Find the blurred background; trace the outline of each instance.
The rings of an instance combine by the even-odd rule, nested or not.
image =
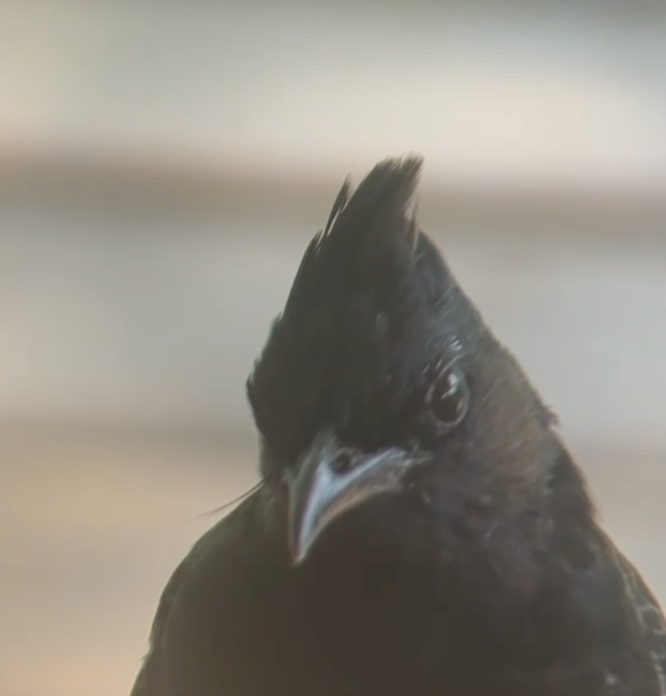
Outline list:
[[[205,516],[256,481],[255,441],[243,384],[274,316],[281,308],[306,242],[323,223],[344,176],[359,177],[382,157],[416,150],[426,156],[419,206],[424,226],[438,239],[457,275],[496,332],[519,357],[546,399],[560,415],[565,438],[589,476],[607,527],[642,570],[662,600],[666,599],[666,565],[661,554],[666,521],[660,494],[666,482],[666,367],[666,6],[657,0],[408,2],[280,1],[157,3],[0,1],[0,612],[0,692],[9,696],[109,696],[128,693],[142,656],[158,597],[171,571],[192,543],[218,516]]]

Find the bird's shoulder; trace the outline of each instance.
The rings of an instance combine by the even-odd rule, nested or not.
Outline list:
[[[659,604],[634,566],[603,531],[595,529],[592,534],[589,557],[583,563],[577,553],[569,557],[565,554],[552,560],[536,605],[531,607],[529,629],[523,636],[523,652],[529,654],[526,644],[532,644],[536,664],[514,670],[507,680],[510,687],[506,694],[558,696],[666,696],[666,624]]]
[[[158,696],[162,693],[159,685],[170,662],[190,653],[192,646],[210,645],[229,640],[238,629],[238,622],[247,617],[247,609],[251,595],[261,597],[265,588],[252,586],[258,584],[270,584],[272,536],[266,508],[270,504],[264,491],[258,490],[203,535],[173,572],[161,595],[150,633],[149,647],[130,696]],[[245,613],[242,617],[236,615],[241,604]],[[220,635],[205,635],[208,628]]]
[[[609,678],[616,688],[607,690],[609,694],[645,694],[651,696],[666,696],[666,621],[659,603],[640,573],[627,557],[620,551],[608,535],[600,531],[600,544],[604,551],[605,563],[620,580],[621,605],[624,609],[626,625],[625,634],[628,638],[630,650],[641,665],[641,670],[636,672],[633,684],[631,675],[626,677],[624,689],[621,680]]]

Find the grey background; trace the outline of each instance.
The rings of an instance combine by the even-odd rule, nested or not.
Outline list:
[[[198,516],[233,498],[255,480],[255,439],[244,395],[244,380],[284,299],[307,240],[324,222],[336,190],[349,171],[357,178],[381,157],[416,149],[427,157],[419,206],[425,228],[436,237],[455,272],[500,338],[518,355],[546,400],[561,417],[564,436],[590,478],[607,526],[644,572],[660,597],[666,597],[666,568],[660,555],[665,519],[660,502],[665,467],[666,322],[666,11],[658,2],[517,3],[343,3],[11,3],[0,3],[0,559],[0,691],[21,696],[127,693],[145,645],[157,597],[177,560],[215,518]]]

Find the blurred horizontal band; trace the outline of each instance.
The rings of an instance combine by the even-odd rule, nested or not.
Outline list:
[[[279,216],[322,219],[348,171],[337,167],[315,173],[287,166],[283,172],[236,163],[203,161],[195,157],[169,156],[154,152],[56,151],[39,150],[33,151],[0,147],[0,195],[24,195],[87,200],[98,198],[121,201],[128,198],[170,206],[204,206],[222,210],[230,216],[241,215],[254,219]],[[436,176],[428,170],[428,155],[425,151],[424,181],[419,196],[420,211],[427,219],[498,219],[519,216],[550,217],[560,222],[570,219],[588,222],[585,232],[593,233],[604,229],[592,224],[623,221],[634,224],[638,228],[653,221],[661,230],[666,219],[666,180],[652,180],[641,183],[592,181],[581,183],[561,178],[499,182],[461,180],[440,170]]]

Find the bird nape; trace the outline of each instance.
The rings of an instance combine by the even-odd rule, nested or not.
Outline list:
[[[353,192],[346,182],[336,199],[327,224],[307,247],[285,306],[248,381],[248,394],[260,438],[263,485],[200,539],[174,572],[161,598],[151,632],[150,647],[131,694],[141,696],[666,696],[666,630],[660,607],[636,571],[599,527],[584,479],[559,438],[554,419],[511,354],[495,339],[414,217],[412,201],[421,166],[420,158],[410,157],[378,163]]]

